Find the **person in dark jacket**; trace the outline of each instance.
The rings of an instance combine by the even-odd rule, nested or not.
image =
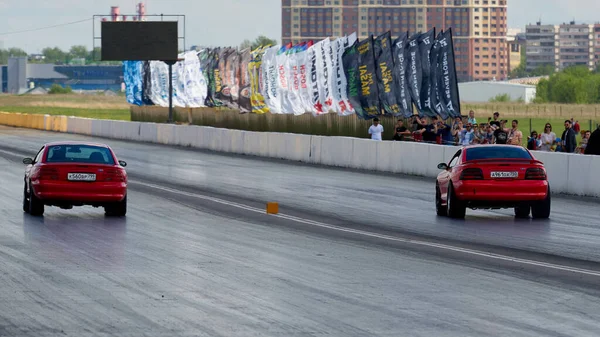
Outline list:
[[[600,127],[599,127],[593,132],[592,132],[587,145],[584,154],[587,155],[600,155]]]
[[[575,152],[575,150],[577,146],[576,138],[576,134],[572,127],[572,124],[570,120],[565,120],[565,130],[562,135],[561,139],[563,147],[563,152],[571,153]]]

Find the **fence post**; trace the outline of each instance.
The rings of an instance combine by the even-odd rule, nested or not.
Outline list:
[[[533,119],[529,118],[529,135],[531,135],[532,129],[532,120]]]

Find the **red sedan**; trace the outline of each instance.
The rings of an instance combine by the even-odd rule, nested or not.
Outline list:
[[[53,206],[68,209],[78,206],[89,205],[95,207],[104,207],[107,216],[125,216],[127,211],[127,174],[124,168],[126,163],[117,159],[116,155],[111,148],[103,144],[76,142],[57,142],[45,144],[34,158],[24,158],[23,163],[27,165],[24,180],[23,211],[38,217],[44,214],[44,206]]]
[[[463,147],[457,151],[448,164],[444,163],[439,164],[437,168],[444,170],[438,174],[436,184],[436,209],[438,215],[464,219],[467,208],[476,209],[493,209],[514,208],[516,217],[527,217],[531,214],[533,218],[548,218],[550,214],[551,202],[550,189],[544,164],[536,159],[526,148],[510,145],[475,145]]]

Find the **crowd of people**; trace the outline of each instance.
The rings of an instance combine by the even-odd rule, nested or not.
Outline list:
[[[519,120],[512,120],[508,126],[509,120],[500,120],[500,115],[497,111],[484,123],[477,123],[474,111],[470,111],[467,118],[457,117],[450,124],[435,117],[422,117],[416,116],[412,117],[410,128],[406,126],[404,120],[399,119],[395,127],[392,141],[412,141],[434,143],[446,145],[463,146],[475,144],[508,144],[518,146],[526,146],[529,150],[574,153],[597,154],[600,144],[594,144],[592,149],[587,149],[591,138],[595,138],[594,143],[600,143],[600,129],[593,132],[589,130],[580,130],[579,122],[572,120],[564,120],[564,129],[559,137],[553,130],[553,126],[547,122],[541,134],[534,130],[527,137],[524,143],[524,133],[519,129]],[[374,118],[373,124],[369,129],[369,133],[374,140],[382,140],[383,128],[378,118]],[[577,133],[582,133],[581,142],[577,143]]]

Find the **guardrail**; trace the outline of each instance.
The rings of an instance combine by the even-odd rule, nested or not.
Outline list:
[[[437,165],[442,162],[448,162],[458,148],[454,146],[410,142],[376,141],[361,138],[317,136],[297,134],[243,131],[191,125],[180,125],[119,121],[60,116],[0,113],[0,124],[12,126],[109,138],[197,148],[215,151],[290,160],[339,167],[360,169],[429,177],[436,177],[439,172]],[[594,184],[600,171],[600,156],[535,151],[534,155],[545,164],[553,193],[600,197],[600,184]]]

